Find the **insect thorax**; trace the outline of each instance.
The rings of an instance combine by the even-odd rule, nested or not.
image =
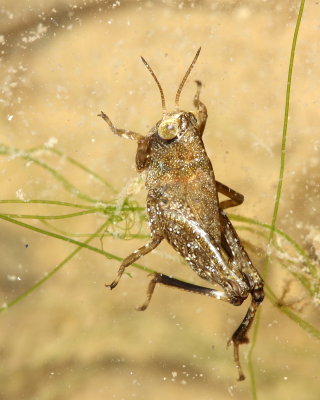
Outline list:
[[[146,186],[150,189],[158,187],[163,184],[167,185],[171,183],[176,184],[191,181],[195,179],[201,180],[201,176],[210,175],[210,180],[214,179],[211,163],[207,155],[201,138],[199,134],[196,117],[191,113],[179,111],[167,114],[155,126],[151,131],[150,136],[150,163],[147,172]]]
[[[193,114],[180,112],[169,114],[169,118],[164,118],[156,124],[149,137],[150,141],[150,162],[147,169],[146,184],[148,191],[149,218],[151,223],[151,229],[158,229],[163,212],[173,211],[178,214],[188,215],[190,219],[194,219],[202,228],[211,235],[214,241],[220,241],[218,202],[214,175],[211,163],[207,155]],[[160,128],[170,129],[170,124],[174,125],[176,136],[170,139],[164,139]]]

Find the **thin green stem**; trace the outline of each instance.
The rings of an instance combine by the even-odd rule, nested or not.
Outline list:
[[[85,209],[96,209],[96,206],[84,205],[62,201],[54,200],[44,200],[46,199],[40,200],[42,199],[34,200],[35,199],[29,200],[9,199],[3,199],[5,200],[0,200],[0,204],[40,204],[55,205],[71,207]]]
[[[48,236],[68,242],[99,253],[104,255],[109,258],[114,258],[111,254],[104,252],[92,246],[87,244],[85,240],[85,242],[80,242],[74,239],[66,237],[62,235],[47,231],[37,227],[14,219],[6,216],[4,215],[0,215],[0,219],[13,223],[22,227],[25,228],[29,229],[38,233],[44,234]]]
[[[301,0],[299,11],[293,37],[290,58],[287,82],[285,106],[282,137],[281,151],[279,175],[276,195],[273,213],[269,238],[269,247],[273,240],[279,208],[282,191],[284,173],[286,152],[286,145],[288,121],[290,102],[291,86],[295,52],[298,35],[302,17],[304,8],[305,0]],[[253,337],[249,354],[248,360],[251,382],[251,388],[252,398],[255,400],[258,398],[255,375],[253,363],[253,352],[257,342],[257,333],[259,328],[260,316],[261,311],[259,310],[256,323],[254,327]],[[263,279],[267,277],[270,261],[270,255],[267,254],[263,268]]]
[[[9,213],[1,214],[2,216],[11,217],[9,218],[28,219],[35,219],[39,220],[43,219],[47,220],[56,219],[64,219],[86,215],[95,213],[100,212],[98,211],[103,212],[103,210],[93,209],[89,209],[91,210],[86,210],[73,213],[64,214],[60,215],[44,215],[24,214],[17,214]]]
[[[289,271],[289,273],[293,275],[301,284],[303,286],[310,296],[314,296],[316,294],[320,291],[317,286],[314,285],[310,279],[310,274],[303,269],[296,267],[297,263],[297,260],[287,259],[286,257],[287,253],[282,246],[277,243],[272,244],[276,250],[278,254],[275,258],[279,264]],[[245,230],[252,233],[256,236],[259,236],[265,239],[266,237],[266,233],[250,227],[246,226],[237,226],[235,231]],[[306,264],[307,264],[306,260],[300,260]],[[245,246],[248,247],[249,243]]]
[[[255,343],[257,342],[258,331],[257,326],[259,326],[261,315],[261,308],[259,308],[256,314],[255,323],[254,327],[251,341],[251,345],[248,352],[248,365],[250,381],[251,390],[252,398],[255,400],[257,399],[257,387],[255,373],[253,360],[253,352],[255,347]]]
[[[90,250],[103,255],[109,259],[113,259],[118,261],[122,261],[122,258],[98,248],[90,245],[89,243],[98,235],[103,231],[109,222],[109,221],[104,222],[97,231],[96,231],[86,240],[82,242],[53,233],[22,222],[21,221],[17,221],[11,218],[0,215],[0,218],[7,221],[28,229],[32,230],[39,233],[77,245],[77,248],[73,251],[59,264],[27,290],[6,305],[0,307],[0,312],[2,312],[13,306],[21,301],[35,290],[41,286],[56,273],[71,259],[83,248]],[[155,271],[151,269],[136,263],[131,265],[139,269],[149,273],[155,273]]]
[[[74,250],[66,257],[65,257],[61,263],[60,263],[42,278],[38,280],[35,284],[18,296],[13,300],[4,306],[0,306],[0,313],[15,305],[21,301],[28,296],[38,288],[41,286],[54,275],[69,261],[84,247],[88,245],[95,237],[98,234],[105,229],[106,223],[103,223],[94,234],[90,236],[87,240],[80,245]]]
[[[20,226],[37,232],[49,236],[77,245],[77,249],[70,253],[58,266],[54,268],[43,278],[38,281],[30,288],[13,300],[7,305],[0,307],[0,312],[4,311],[18,303],[43,284],[56,273],[79,251],[83,248],[90,250],[105,256],[110,259],[120,261],[124,260],[122,258],[96,247],[89,245],[90,241],[101,235],[108,225],[109,221],[105,221],[97,231],[90,235],[90,237],[84,242],[80,242],[61,235],[55,234],[49,231],[35,227],[31,225],[0,215],[1,218],[9,222],[14,223]],[[267,296],[276,307],[294,321],[299,324],[299,326],[318,339],[320,339],[320,331],[309,323],[303,320],[287,307],[278,305],[277,297],[266,284]],[[136,263],[135,262],[132,266],[149,273],[155,273],[156,271]]]
[[[280,305],[277,299],[276,295],[268,285],[266,285],[266,293],[268,298],[274,306],[278,308],[279,311],[283,313],[295,322],[303,329],[313,336],[319,340],[320,340],[320,330],[301,318],[296,314],[292,311],[292,309],[284,305]]]
[[[115,194],[117,193],[117,192],[110,183],[103,178],[94,171],[90,169],[86,166],[78,161],[69,156],[67,156],[61,151],[55,148],[53,148],[45,146],[39,146],[28,150],[29,153],[33,153],[39,151],[44,151],[51,152],[61,157],[63,157],[69,162],[79,168],[93,177],[98,181],[106,186]]]
[[[88,205],[84,205],[62,201],[54,200],[30,200],[8,199],[3,199],[5,200],[0,200],[0,204],[43,204],[64,206],[77,208],[84,209],[90,209],[99,211],[103,211],[105,213],[111,212],[114,213],[117,211],[130,212],[145,212],[145,207],[136,206],[131,204],[137,204],[134,202],[124,202],[120,209],[115,205],[111,202],[108,203],[99,201],[93,206]]]
[[[68,242],[75,245],[82,247],[100,254],[105,256],[110,259],[113,259],[121,262],[122,258],[93,246],[89,245],[85,240],[85,242],[81,242],[71,238],[39,228],[35,226],[25,223],[3,215],[0,215],[0,219],[10,222],[25,228],[29,229],[38,233],[44,234],[51,237]],[[138,268],[144,270],[148,272],[155,272],[148,268],[142,266],[138,264],[134,264]],[[105,224],[109,224],[108,220]],[[92,235],[96,236],[96,233]]]
[[[106,226],[106,230],[98,235],[94,235],[97,236],[95,237],[102,238],[106,236],[111,237],[118,239],[128,240],[135,239],[150,239],[150,234],[134,233],[130,233],[126,232],[122,233],[110,231],[108,231]],[[45,220],[41,220],[42,223],[57,232],[65,236],[70,237],[82,238],[83,237],[88,237],[92,235],[92,233],[78,233],[68,232],[59,228]],[[110,225],[110,220],[109,223]]]
[[[233,214],[227,214],[233,221],[237,221],[251,224],[256,225],[274,232],[288,241],[296,251],[298,254],[302,256],[311,273],[314,278],[318,278],[319,273],[318,269],[315,264],[312,263],[309,254],[293,239],[285,232],[271,225],[258,221],[254,219]]]
[[[22,158],[28,161],[30,161],[48,171],[56,179],[63,185],[66,190],[80,199],[93,203],[97,203],[99,201],[91,197],[82,192],[78,189],[61,174],[44,162],[36,158],[31,156],[28,152],[19,150],[12,147],[6,146],[2,144],[0,146],[0,154],[4,154],[17,157]]]

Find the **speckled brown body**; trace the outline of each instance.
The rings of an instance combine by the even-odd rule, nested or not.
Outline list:
[[[161,231],[161,222],[152,213],[152,209],[158,204],[162,211],[170,209],[198,221],[204,230],[210,234],[215,241],[219,242],[221,237],[218,207],[218,198],[212,166],[204,147],[201,137],[198,132],[197,121],[192,113],[180,113],[181,129],[179,137],[168,141],[160,137],[157,133],[157,126],[153,129],[150,138],[150,162],[147,168],[146,187],[148,191],[148,212],[151,222],[151,232]]]
[[[147,300],[139,310],[143,310],[147,308],[157,283],[194,292],[239,305],[251,294],[251,303],[244,319],[229,341],[234,344],[234,356],[239,373],[239,380],[244,379],[239,360],[239,345],[248,342],[247,333],[252,323],[258,306],[264,298],[263,281],[251,262],[224,210],[242,203],[243,196],[216,180],[211,163],[206,153],[202,139],[207,117],[206,107],[199,99],[201,83],[197,81],[197,90],[194,100],[195,112],[186,112],[178,109],[178,100],[183,85],[200,52],[200,48],[196,56],[178,90],[176,100],[176,111],[166,113],[163,92],[153,72],[144,59],[143,61],[154,77],[160,89],[164,111],[163,117],[146,136],[133,132],[115,128],[108,117],[104,113],[100,114],[114,132],[118,135],[138,141],[136,164],[139,172],[146,171],[147,209],[152,238],[151,242],[132,253],[122,262],[116,279],[108,286],[112,289],[116,286],[126,267],[158,246],[162,240],[166,239],[200,277],[212,284],[218,284],[222,290],[204,287],[187,283],[159,273],[155,274],[149,285]],[[228,196],[229,200],[219,201],[218,192]]]
[[[229,301],[240,305],[250,292],[261,287],[261,279],[257,273],[252,267],[247,255],[244,251],[237,236],[228,238],[226,234],[226,228],[230,223],[227,217],[219,207],[217,187],[211,163],[206,153],[196,119],[192,113],[182,112],[171,113],[180,121],[179,135],[169,141],[161,138],[158,134],[157,125],[153,128],[149,137],[149,160],[146,173],[146,186],[148,190],[147,208],[152,236],[165,238],[186,260],[195,272],[202,278],[212,283],[217,283],[222,286]],[[240,266],[230,258],[224,249],[229,241],[229,249],[240,262]],[[221,242],[224,235],[224,243]]]

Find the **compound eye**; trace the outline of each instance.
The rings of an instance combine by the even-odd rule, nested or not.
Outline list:
[[[158,128],[158,133],[161,138],[168,140],[172,139],[178,136],[179,126],[177,119],[168,119],[161,122]]]

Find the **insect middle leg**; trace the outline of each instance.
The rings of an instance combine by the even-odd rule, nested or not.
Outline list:
[[[106,284],[106,287],[113,289],[118,283],[126,268],[132,264],[141,257],[147,254],[157,247],[159,245],[163,238],[161,237],[156,237],[152,239],[153,240],[132,253],[122,261],[116,278],[111,284]]]
[[[243,203],[244,199],[244,196],[229,187],[218,181],[216,181],[216,187],[218,192],[223,194],[228,197],[229,197],[229,200],[225,200],[221,202],[219,202],[219,207],[223,209],[229,208],[232,207],[237,206]]]

